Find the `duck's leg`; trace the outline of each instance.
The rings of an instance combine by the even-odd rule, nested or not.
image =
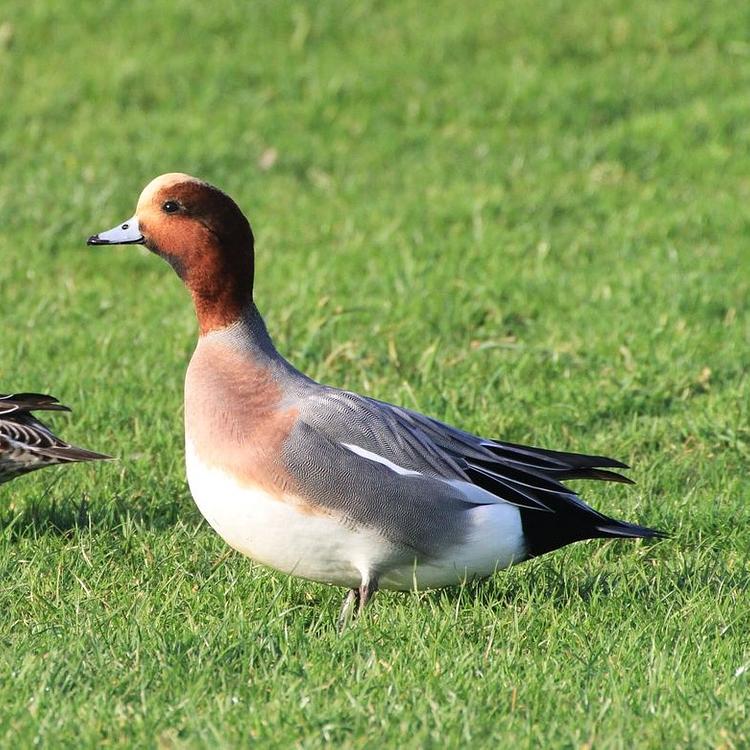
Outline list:
[[[355,606],[359,603],[360,597],[360,589],[350,589],[344,599],[337,622],[338,631],[342,633],[355,611]]]
[[[361,616],[365,608],[372,597],[378,589],[378,582],[376,578],[365,580],[358,589],[358,616]]]
[[[343,602],[338,619],[338,627],[339,633],[343,631],[348,623],[355,615],[359,618],[378,587],[378,583],[376,578],[368,579],[362,581],[359,588],[349,590]]]

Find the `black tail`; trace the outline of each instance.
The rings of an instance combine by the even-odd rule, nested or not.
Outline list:
[[[609,519],[609,523],[595,527],[600,534],[602,538],[667,538],[669,534],[662,531],[620,521]]]
[[[663,538],[668,536],[665,532],[621,521],[603,516],[591,508],[574,509],[570,506],[553,513],[546,513],[525,509],[520,509],[523,531],[527,546],[528,557],[535,557],[578,541],[600,538],[638,539]]]

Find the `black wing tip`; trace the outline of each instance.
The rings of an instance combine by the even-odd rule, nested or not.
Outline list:
[[[610,457],[595,455],[591,456],[585,456],[596,462],[594,465],[598,468],[615,468],[628,470],[632,467],[624,462]]]
[[[62,411],[69,412],[72,410],[67,406],[60,403],[59,399],[48,394],[32,392],[23,392],[19,393],[5,394],[0,395],[0,413],[3,413],[3,404],[10,407],[9,411],[19,411],[30,412],[38,410],[41,411]]]
[[[619,460],[604,456],[554,450],[500,440],[490,440],[483,443],[485,447],[491,451],[502,454],[503,450],[515,452],[523,456],[545,460],[557,464],[560,469],[567,467],[571,469],[575,468],[584,469],[602,468],[625,469],[631,469],[629,465]]]
[[[616,482],[624,484],[633,485],[637,483],[630,478],[619,473],[597,468],[592,469],[570,470],[572,471],[562,473],[558,475],[561,480],[573,480],[577,479]]]

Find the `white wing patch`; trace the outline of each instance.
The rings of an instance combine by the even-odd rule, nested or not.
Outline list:
[[[341,445],[356,454],[362,457],[385,466],[397,474],[408,476],[423,476],[420,472],[409,470],[396,464],[388,459],[375,453],[355,445],[342,443]]]
[[[468,481],[457,479],[453,480],[441,479],[442,481],[458,490],[469,503],[486,505],[499,504],[512,504],[500,497]],[[409,476],[424,476],[419,472],[407,469],[380,455],[356,445],[342,443],[341,445],[357,455],[385,466],[398,475]]]

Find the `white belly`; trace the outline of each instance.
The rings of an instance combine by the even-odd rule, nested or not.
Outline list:
[[[189,486],[197,506],[210,525],[232,547],[254,560],[290,574],[326,583],[349,587],[357,587],[375,562],[385,561],[392,553],[392,546],[383,537],[368,529],[356,530],[341,523],[330,515],[309,512],[293,497],[279,498],[261,488],[242,485],[223,470],[206,465],[197,455],[188,440],[186,446],[186,463]]]
[[[254,560],[284,572],[320,582],[352,588],[358,587],[371,571],[380,571],[379,587],[403,590],[433,588],[458,584],[468,579],[486,576],[524,558],[520,515],[514,506],[503,504],[479,506],[467,512],[472,514],[472,529],[464,544],[447,549],[441,558],[419,563],[403,564],[403,558],[389,541],[373,529],[352,527],[329,515],[310,511],[294,497],[279,498],[257,486],[242,485],[225,471],[208,465],[200,460],[189,440],[185,442],[187,476],[192,495],[199,509],[212,528],[232,547]]]

